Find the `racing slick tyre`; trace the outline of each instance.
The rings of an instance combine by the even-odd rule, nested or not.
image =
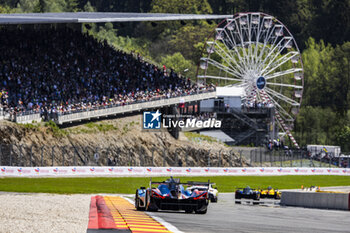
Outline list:
[[[260,194],[258,193],[253,196],[253,200],[260,200]]]
[[[235,193],[235,199],[241,199],[241,197],[239,193]]]
[[[146,202],[146,211],[151,211],[153,212],[158,211],[158,207],[157,206],[152,199],[149,191],[147,191],[146,194],[145,198]]]
[[[193,211],[193,209],[187,209],[186,208],[185,213],[192,213]]]
[[[195,213],[198,214],[206,214],[207,212],[207,206],[203,207],[201,209],[197,210],[195,210]]]
[[[212,203],[216,203],[218,201],[218,197],[212,196],[210,200]]]
[[[145,208],[144,207],[140,207],[140,199],[138,194],[138,190],[137,189],[135,196],[135,206],[136,210],[142,211],[140,210],[145,210]]]

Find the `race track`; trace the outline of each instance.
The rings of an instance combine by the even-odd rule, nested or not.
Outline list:
[[[149,214],[163,219],[176,227],[181,231],[186,232],[242,232],[300,232],[310,233],[331,232],[350,232],[350,211],[312,209],[293,207],[282,207],[274,204],[260,205],[234,204],[234,194],[220,194],[218,203],[210,203],[207,214],[203,215],[189,214],[182,212],[171,212],[167,211],[151,212]]]

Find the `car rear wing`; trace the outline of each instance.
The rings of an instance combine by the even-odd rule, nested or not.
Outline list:
[[[184,182],[180,182],[180,179],[175,179],[172,177],[171,176],[170,181],[160,181],[162,182],[156,181],[152,181],[152,178],[150,178],[150,189],[154,183],[155,184],[159,185],[162,184],[169,184],[170,182],[178,185],[182,185],[195,186],[195,185],[202,186],[208,186],[208,188],[210,184],[215,185],[215,183],[210,183],[210,180],[207,181],[209,182],[200,182],[192,181]]]
[[[210,183],[210,180],[207,181],[209,182],[203,182],[189,181],[186,183],[189,185],[196,186],[194,185],[203,186],[216,185],[216,183]]]

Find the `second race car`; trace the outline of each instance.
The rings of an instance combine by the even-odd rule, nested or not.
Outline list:
[[[187,189],[187,190],[192,192],[197,189],[199,191],[204,191],[208,190],[209,194],[208,193],[210,201],[214,203],[218,201],[218,192],[217,188],[215,188],[212,186],[216,184],[214,183],[209,183],[209,187],[208,188],[208,183],[204,183],[205,182],[201,183],[196,184],[198,185],[189,186]],[[189,184],[192,182],[188,182]]]
[[[252,189],[248,186],[244,188],[240,188],[235,191],[235,199],[239,199],[244,198],[248,199],[259,200],[260,198],[260,194],[259,190],[253,189]]]
[[[280,199],[281,197],[281,191],[277,190],[279,189],[274,189],[270,186],[266,189],[260,190],[260,197],[263,198],[269,198]]]

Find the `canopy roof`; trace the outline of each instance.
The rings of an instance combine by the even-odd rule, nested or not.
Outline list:
[[[132,13],[110,12],[67,12],[63,13],[36,13],[14,14],[0,14],[0,24],[39,24],[62,23],[88,23],[111,22],[121,22],[144,21],[158,21],[181,20],[188,20],[211,19],[222,19],[232,17],[231,15],[210,15],[188,14],[179,14],[157,13]]]

